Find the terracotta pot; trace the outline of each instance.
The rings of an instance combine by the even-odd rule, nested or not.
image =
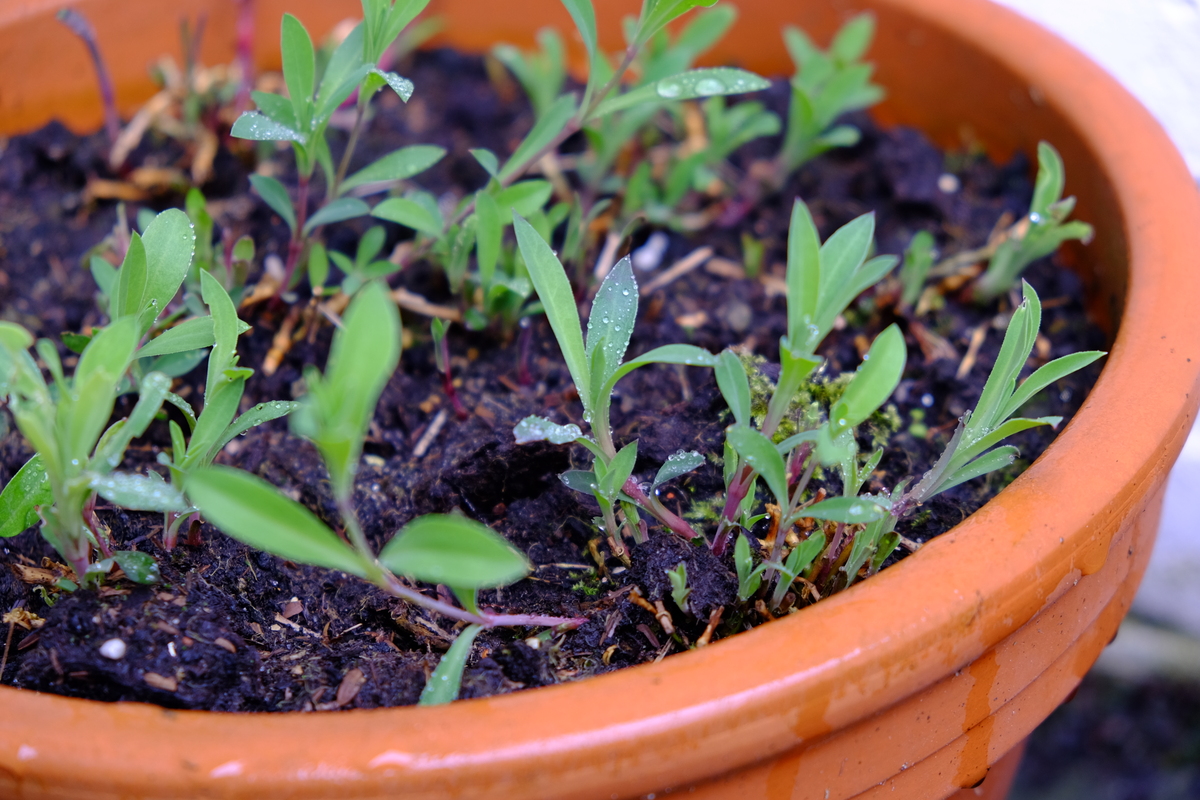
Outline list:
[[[999,157],[1046,137],[1062,151],[1080,217],[1097,225],[1096,241],[1076,254],[1097,317],[1117,332],[1102,376],[1079,414],[1037,463],[982,510],[896,567],[802,613],[707,648],[583,682],[445,707],[298,715],[239,715],[171,711],[140,704],[102,704],[0,688],[0,796],[26,798],[330,797],[613,798],[686,788],[696,797],[833,798],[941,798],[974,784],[1067,697],[1117,630],[1150,554],[1166,476],[1200,402],[1200,328],[1194,324],[1194,298],[1200,296],[1200,199],[1181,159],[1150,115],[1099,68],[1051,34],[983,0],[831,0],[805,3],[744,2],[740,22],[713,57],[774,75],[789,71],[778,29],[797,22],[823,40],[850,11],[869,7],[878,14],[878,39],[872,53],[889,96],[878,118],[918,126],[944,144],[977,138]],[[57,115],[83,127],[98,123],[93,79],[80,47],[50,16],[62,0],[0,0],[0,125],[22,130]],[[207,62],[230,58],[232,7],[217,0],[177,2],[164,14],[162,0],[79,0],[96,25],[127,111],[149,92],[144,66],[165,49],[176,49],[176,10],[209,10]],[[539,24],[570,25],[555,0],[441,0],[449,42],[476,49],[498,40],[528,42]],[[262,55],[268,62],[284,5],[320,32],[358,7],[354,2],[259,0]],[[635,3],[602,0],[602,29],[614,42],[617,16]],[[998,797],[1007,780],[996,777],[989,793]]]

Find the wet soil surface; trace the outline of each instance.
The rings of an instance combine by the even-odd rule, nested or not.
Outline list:
[[[585,677],[684,651],[703,636],[711,610],[726,609],[714,641],[766,620],[752,609],[738,611],[731,562],[652,526],[649,543],[635,547],[628,569],[608,554],[593,524],[595,501],[566,489],[556,475],[588,463],[582,448],[514,444],[511,427],[528,413],[579,423],[581,407],[544,318],[534,320],[527,364],[533,383],[517,380],[521,349],[510,332],[451,332],[452,366],[469,418],[459,422],[442,392],[424,319],[406,313],[412,339],[376,410],[355,492],[365,531],[377,547],[417,514],[458,510],[487,523],[527,553],[536,568],[527,581],[482,595],[483,605],[520,612],[586,616],[588,622],[571,633],[495,630],[480,635],[464,679],[463,697],[485,696]],[[142,700],[172,707],[265,711],[391,706],[415,703],[430,671],[456,634],[451,620],[431,617],[340,573],[300,566],[249,549],[203,524],[196,543],[161,550],[162,517],[105,508],[97,513],[119,546],[151,552],[162,564],[163,583],[149,588],[112,578],[100,592],[45,593],[31,570],[56,557],[34,529],[0,543],[0,611],[20,604],[45,622],[39,627],[3,626],[0,636],[13,632],[1,681],[24,688],[104,700]],[[981,245],[1003,212],[1024,213],[1031,193],[1029,163],[1020,155],[1007,165],[937,149],[915,130],[881,130],[862,114],[852,119],[865,133],[859,146],[820,157],[792,177],[784,192],[753,207],[734,228],[714,225],[688,235],[672,234],[662,269],[699,247],[711,246],[722,264],[741,262],[743,232],[765,241],[764,279],[737,278],[709,263],[643,299],[629,354],[686,341],[714,351],[736,344],[761,357],[768,375],[787,321],[779,292],[792,196],[806,198],[823,236],[865,211],[876,212],[878,252],[900,254],[915,230],[931,230],[944,254]],[[89,200],[89,179],[106,176],[104,140],[54,126],[5,142],[0,153],[0,314],[47,338],[104,322],[94,303],[95,285],[80,260],[118,221],[115,202]],[[867,488],[877,491],[928,468],[977,396],[997,352],[1012,298],[978,309],[949,292],[946,308],[922,319],[923,329],[901,318],[910,346],[908,369],[890,410],[862,430],[863,446],[890,437],[889,449]],[[457,198],[481,185],[487,176],[466,150],[482,146],[507,154],[532,123],[524,100],[498,98],[478,59],[437,51],[419,56],[410,70],[418,91],[406,108],[384,93],[359,155],[363,162],[401,145],[436,142],[450,155],[419,180],[425,188]],[[708,371],[660,366],[638,370],[620,384],[613,408],[617,443],[640,439],[637,476],[648,481],[666,458],[680,449],[701,451],[708,463],[662,489],[665,504],[711,534],[713,509],[722,492],[720,454],[728,413]],[[262,476],[339,528],[326,475],[314,448],[277,420],[232,442],[218,460]],[[287,229],[247,188],[251,151],[222,148],[214,182],[204,188],[219,226],[254,236],[261,256],[286,250]],[[262,305],[242,312],[254,329],[240,340],[241,363],[258,371],[249,381],[244,404],[297,396],[304,364],[325,362],[329,328],[294,345],[272,376],[260,368],[283,314]],[[1044,299],[1044,340],[1029,366],[1081,349],[1103,347],[1103,335],[1084,318],[1080,282],[1048,259],[1025,273]],[[1024,457],[1014,468],[941,495],[900,527],[916,543],[949,529],[1005,485],[1054,438],[1053,431],[1038,428],[1015,439]],[[825,343],[822,381],[857,367],[867,343],[897,316],[886,297],[867,294]],[[1097,367],[1055,386],[1025,409],[1027,416],[1072,415],[1099,371]],[[7,481],[30,455],[6,410],[0,412],[0,480]],[[392,280],[437,302],[455,303],[440,275],[418,264]],[[162,420],[128,451],[125,469],[155,469],[155,453],[170,443]],[[674,606],[665,571],[685,561],[693,590],[687,611]],[[132,164],[171,164],[181,153],[171,143],[147,142],[133,155]],[[350,252],[366,224],[350,223],[328,230],[327,245]],[[748,145],[732,160],[738,169],[775,152],[776,141]],[[199,403],[203,367],[177,382],[176,391]],[[673,619],[674,637],[636,599],[661,602]],[[787,94],[782,82],[759,99],[784,114]],[[958,374],[972,337],[983,337],[972,369]],[[121,658],[105,657],[100,647],[114,639],[125,644]],[[145,202],[153,210],[181,203],[169,193]],[[286,181],[291,157],[282,150],[274,156]],[[389,249],[408,233],[388,224]],[[839,492],[837,477],[826,474],[816,484]],[[937,183],[948,172],[959,188],[946,192]],[[441,414],[447,421],[432,439],[427,435]],[[932,349],[931,332],[947,345]],[[345,134],[335,133],[336,156]]]

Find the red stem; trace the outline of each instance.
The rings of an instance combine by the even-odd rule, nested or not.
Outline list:
[[[85,16],[70,7],[58,11],[57,18],[81,39],[87,48],[97,77],[104,111],[104,120],[106,135],[111,145],[115,143],[120,134],[120,119],[116,108],[115,93],[110,75],[99,50],[94,29]]]

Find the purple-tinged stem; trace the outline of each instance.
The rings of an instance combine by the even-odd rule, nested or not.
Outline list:
[[[533,386],[534,380],[530,368],[530,363],[532,354],[533,326],[530,318],[524,317],[519,321],[520,332],[518,340],[518,365],[517,376],[518,384],[522,386]]]
[[[254,83],[254,48],[255,27],[254,0],[236,0],[238,7],[238,14],[236,24],[236,58],[241,74],[241,80],[235,102],[235,111],[238,115],[251,107],[251,93]]]
[[[299,192],[296,207],[296,223],[292,238],[289,243],[287,260],[284,278],[276,293],[276,299],[280,298],[285,291],[290,287],[303,247],[305,237],[303,231],[306,222],[310,177],[302,174],[298,181]]]
[[[690,541],[700,536],[687,522],[664,507],[657,499],[646,494],[640,487],[635,479],[630,477],[623,486],[623,491],[638,504],[645,508],[670,530],[685,540]]]
[[[82,509],[84,522],[95,538],[96,542],[104,557],[111,557],[112,553],[111,544],[102,532],[102,527],[98,518],[95,513],[96,496],[93,492],[86,501]]]
[[[120,133],[120,119],[116,108],[115,93],[110,75],[100,53],[94,28],[84,15],[71,8],[63,8],[57,14],[57,18],[83,41],[88,50],[98,81],[104,112],[105,132],[111,146],[116,143]]]
[[[440,363],[444,365],[442,372],[443,391],[450,400],[456,416],[460,422],[469,418],[470,414],[463,404],[453,384],[448,339],[443,336],[438,344],[441,353]]]
[[[577,628],[588,621],[586,617],[557,617],[541,615],[497,614],[483,611],[479,614],[475,614],[440,600],[431,598],[401,584],[394,576],[385,573],[381,588],[396,597],[452,619],[488,627],[512,626]]]

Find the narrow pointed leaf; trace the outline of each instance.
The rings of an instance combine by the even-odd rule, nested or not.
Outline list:
[[[602,282],[594,299],[588,321],[585,354],[591,364],[596,348],[602,348],[604,352],[604,374],[591,373],[592,387],[602,386],[621,363],[624,357],[636,319],[638,304],[638,288],[633,272],[631,259],[627,256],[617,262]]]
[[[400,529],[379,554],[379,561],[393,573],[429,583],[452,585],[462,588],[478,589],[509,585],[526,576],[532,568],[525,556],[484,524],[460,516],[431,514],[419,518]]]
[[[698,451],[680,451],[668,457],[656,475],[651,485],[652,489],[692,471],[703,465],[705,459]]]
[[[804,508],[796,513],[803,518],[819,519],[845,523],[866,523],[882,518],[887,511],[881,505],[865,497],[834,497]]]
[[[553,444],[569,444],[582,437],[582,430],[575,424],[560,425],[542,417],[534,416],[528,416],[519,422],[512,430],[517,444],[524,444],[542,441],[547,441]]]
[[[40,518],[37,512],[38,507],[51,505],[53,498],[50,482],[40,455],[35,454],[12,478],[0,493],[0,539],[15,536],[28,528],[39,524]]]
[[[352,548],[338,537],[306,508],[285,496],[265,481],[242,471],[226,467],[210,467],[193,472],[186,480],[185,489],[189,497],[208,520],[230,536],[248,545],[288,560],[341,571],[361,577],[366,577],[366,568]]]
[[[736,354],[729,350],[724,350],[719,354],[717,364],[714,371],[717,384],[737,423],[744,426],[749,424],[751,409],[751,400],[749,382],[744,366]]]
[[[105,499],[121,507],[132,510],[165,512],[170,511],[184,511],[189,507],[179,490],[158,478],[152,478],[142,475],[126,473],[113,473],[102,476],[97,476],[90,481],[90,487]]]
[[[534,126],[500,171],[497,177],[502,182],[516,176],[519,171],[524,168],[526,162],[548,145],[560,134],[576,110],[576,97],[572,94],[564,94],[557,99],[536,122]]]
[[[303,228],[303,233],[307,235],[320,226],[364,216],[371,212],[370,207],[363,201],[357,198],[340,197],[325,205],[308,219]]]
[[[137,358],[166,355],[211,347],[215,341],[213,331],[213,321],[211,316],[191,318],[169,329],[139,349],[136,354]]]
[[[447,652],[443,655],[422,691],[417,705],[432,706],[452,702],[457,699],[460,691],[462,676],[474,642],[482,627],[476,623],[465,627],[458,635]]]
[[[786,467],[783,459],[770,439],[758,431],[746,426],[730,426],[726,433],[727,440],[750,467],[762,476],[781,508],[786,508],[788,503],[787,490]]]
[[[272,119],[261,113],[253,111],[247,111],[242,113],[232,126],[230,135],[236,138],[258,141],[286,141],[295,142],[303,145],[307,143],[307,137],[298,131]]]
[[[379,159],[348,177],[340,186],[339,193],[344,193],[360,185],[405,180],[427,170],[443,158],[446,152],[444,148],[431,145],[414,145],[401,148]]]
[[[281,182],[269,176],[254,174],[249,179],[254,189],[273,211],[283,219],[291,231],[295,232],[296,222],[295,211],[287,191]]]
[[[521,216],[514,214],[514,227],[520,251],[525,261],[531,278],[580,397],[589,403],[592,398],[588,355],[585,350],[578,311],[573,291],[564,269],[554,252],[537,231]]]
[[[444,222],[423,205],[410,198],[389,198],[378,205],[371,211],[371,215],[377,218],[397,223],[435,238],[440,236],[443,232]]]

